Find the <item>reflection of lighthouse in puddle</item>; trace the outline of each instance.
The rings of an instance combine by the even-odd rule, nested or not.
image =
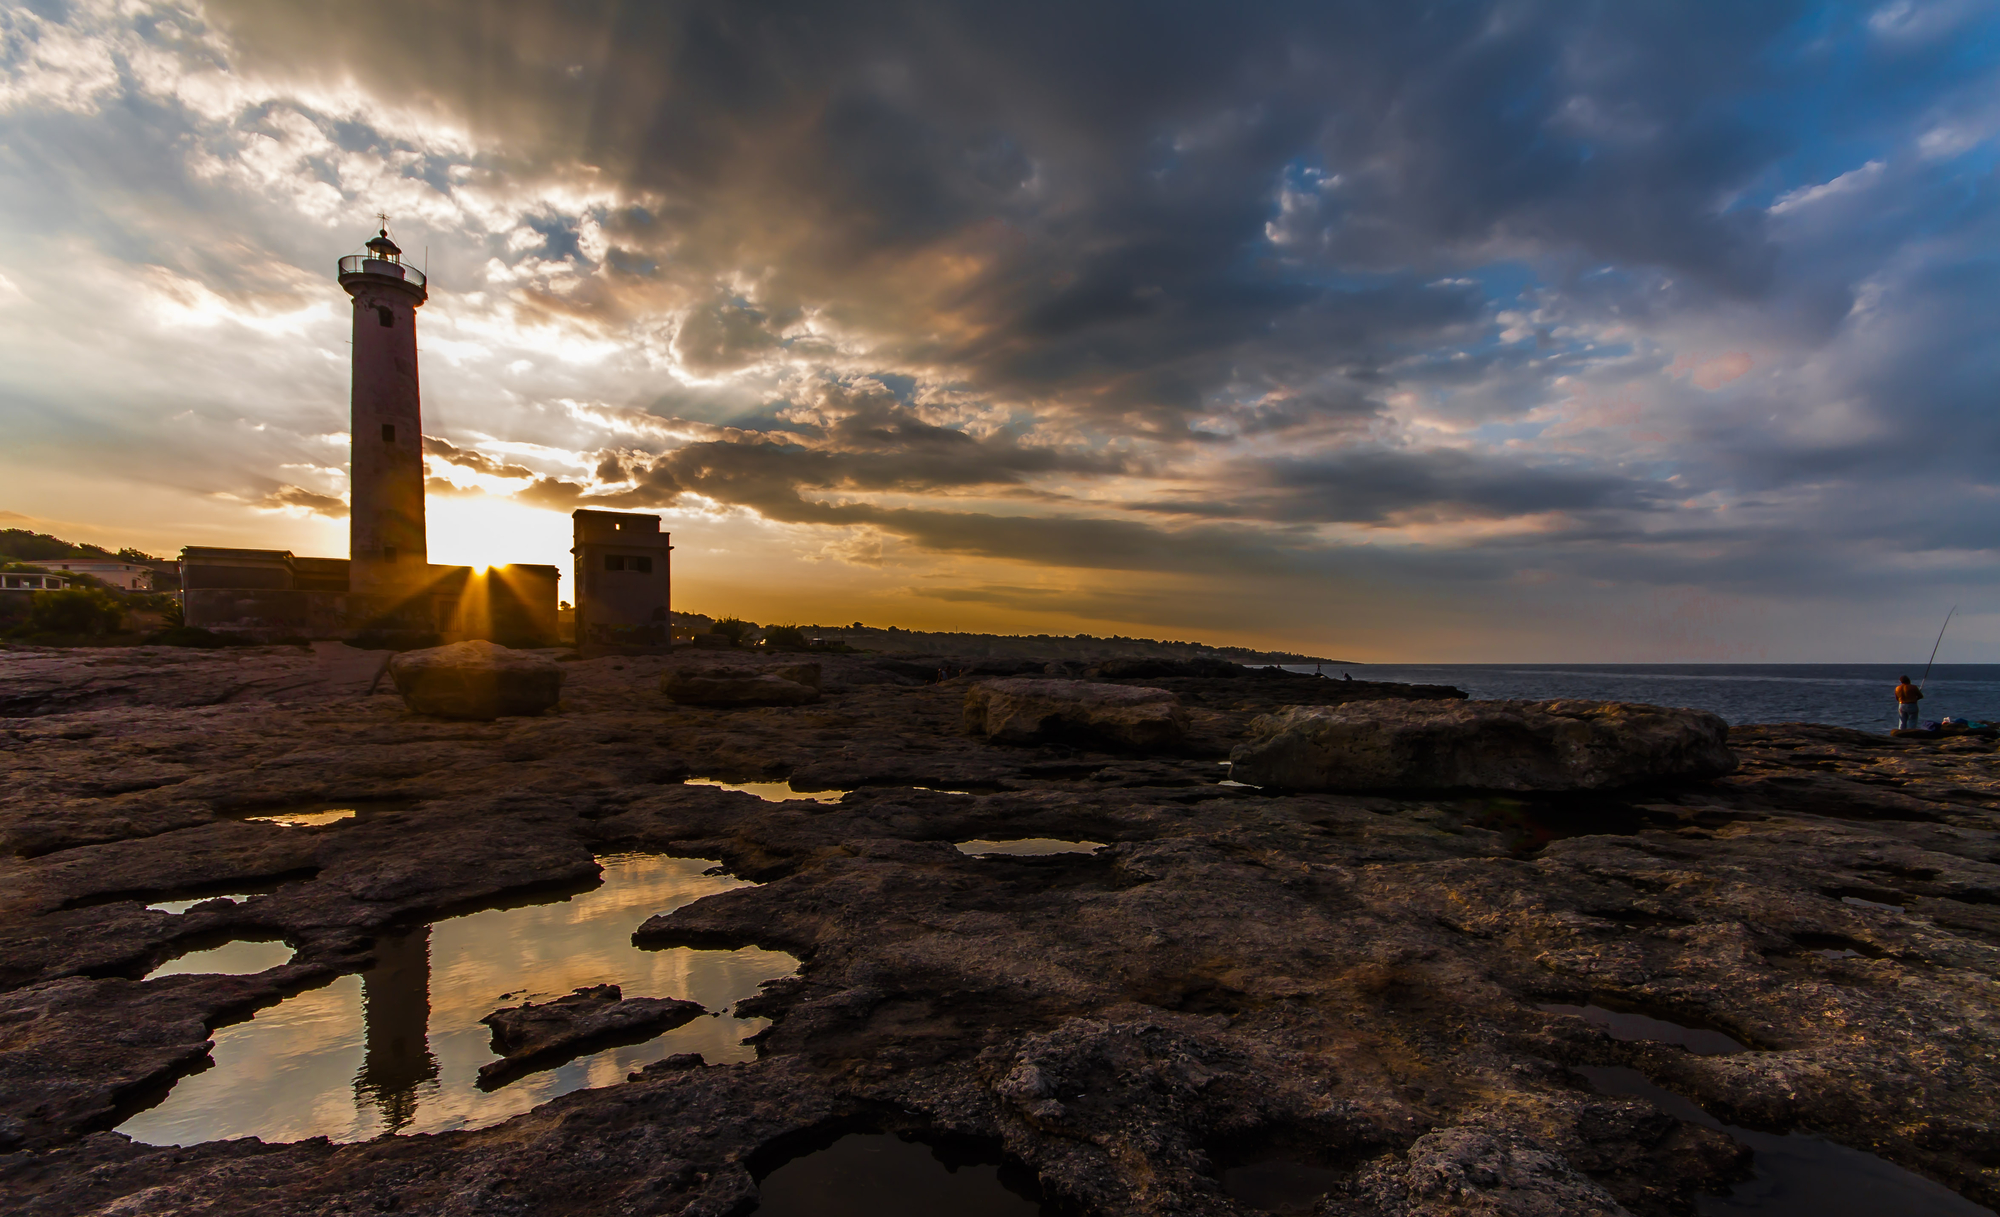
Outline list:
[[[353,1082],[358,1103],[373,1102],[387,1131],[399,1131],[409,1125],[416,1114],[419,1088],[438,1077],[439,1066],[428,1045],[430,959],[430,926],[424,926],[410,932],[377,940],[375,965],[363,973],[364,1061]]]

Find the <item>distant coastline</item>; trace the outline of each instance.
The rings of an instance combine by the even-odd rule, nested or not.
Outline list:
[[[1185,641],[1167,641],[1120,636],[1004,635],[963,632],[936,632],[860,625],[856,626],[799,626],[808,637],[843,643],[856,650],[903,655],[943,655],[990,658],[1068,660],[1100,660],[1113,658],[1218,659],[1249,665],[1349,664],[1353,662],[1295,653]],[[703,626],[711,620],[703,614],[675,613],[676,623]]]

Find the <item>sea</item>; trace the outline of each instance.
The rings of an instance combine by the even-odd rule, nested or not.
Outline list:
[[[1621,701],[1710,710],[1733,724],[1803,721],[1885,732],[1895,726],[1894,686],[1903,672],[1920,679],[1923,668],[1876,664],[1329,664],[1318,669],[1333,680],[1349,673],[1354,679],[1457,686],[1475,699],[1588,699]],[[2000,723],[2000,664],[1938,664],[1930,671],[1920,719],[1930,722],[1945,716]],[[1313,672],[1316,665],[1285,665],[1292,671]]]

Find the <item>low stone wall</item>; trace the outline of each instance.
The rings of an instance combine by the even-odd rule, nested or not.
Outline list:
[[[317,639],[347,638],[356,632],[348,627],[347,593],[282,589],[191,588],[182,593],[185,624],[218,632],[247,634],[265,640],[286,637]]]
[[[183,594],[186,624],[216,632],[244,636],[267,642],[290,638],[346,640],[388,634],[430,638],[432,643],[486,638],[514,648],[557,646],[553,581],[511,585],[481,578],[466,590],[489,601],[483,611],[468,611],[463,595],[438,593],[410,598],[392,598],[326,590],[193,588]]]

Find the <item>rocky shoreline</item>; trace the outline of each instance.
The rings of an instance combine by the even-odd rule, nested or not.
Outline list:
[[[1980,1204],[2000,1203],[2000,758],[1986,739],[1902,740],[1798,723],[1732,729],[1732,774],[1602,792],[1280,793],[1227,783],[1222,762],[1285,706],[1444,696],[1441,691],[1248,672],[1124,674],[980,659],[824,656],[815,703],[731,709],[675,703],[661,677],[714,656],[612,657],[565,662],[560,707],[539,717],[463,722],[410,714],[373,654],[326,646],[192,653],[158,649],[0,652],[0,739],[9,775],[0,806],[0,1188],[18,1213],[744,1213],[786,1147],[845,1128],[976,1139],[1027,1168],[1053,1203],[1097,1215],[1252,1213],[1218,1181],[1231,1165],[1278,1160],[1329,1172],[1328,1215],[1677,1213],[1752,1169],[1741,1144],[1641,1099],[1598,1093],[1580,1069],[1629,1068],[1734,1126],[1814,1132],[1932,1177]],[[782,949],[803,965],[739,1008],[773,1020],[745,1065],[670,1059],[625,1083],[572,1092],[489,1129],[348,1143],[231,1141],[161,1149],[108,1131],[206,1058],[212,1029],[367,963],[390,928],[596,881],[599,856],[624,850],[711,859],[754,883],[632,925],[642,945]],[[984,681],[1038,675],[1171,691],[1182,727],[1171,743],[1106,751],[967,732],[967,691]],[[277,938],[294,946],[292,962],[256,975],[140,976],[165,959],[229,938]],[[1748,1050],[1707,1056],[1541,1007],[1591,1003],[1723,1032]],[[1029,836],[1109,842],[1095,853],[967,857],[954,842]],[[831,802],[767,801],[687,777],[850,792]],[[249,816],[339,802],[358,815],[292,828]],[[145,903],[227,891],[260,894],[159,913]]]

